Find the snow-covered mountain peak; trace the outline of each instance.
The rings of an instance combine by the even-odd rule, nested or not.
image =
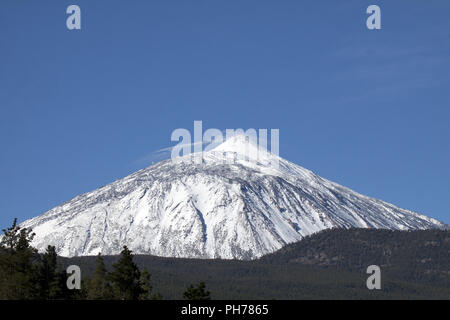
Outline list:
[[[237,134],[227,138],[224,142],[223,142],[212,149],[208,151],[203,152],[203,160],[207,162],[215,162],[227,165],[234,165],[238,164],[263,172],[267,174],[278,175],[282,174],[283,170],[279,166],[281,158],[277,155],[268,150],[266,141],[259,141],[255,136],[255,138],[241,134]]]
[[[240,136],[226,141],[212,150],[204,152],[202,162],[191,161],[195,154],[182,157],[185,161],[177,159],[163,161],[96,190],[79,196],[37,217],[24,222],[21,226],[31,228],[37,234],[32,244],[42,252],[49,245],[55,245],[59,255],[70,256],[104,254],[118,254],[125,244],[136,253],[176,257],[253,259],[274,251],[287,244],[324,229],[360,227],[366,228],[409,229],[444,228],[445,224],[414,212],[399,208],[383,201],[365,196],[323,178],[301,167],[268,152],[258,152],[257,159],[242,159],[240,156],[256,145]]]
[[[257,138],[253,138],[249,136],[241,134],[236,134],[230,137],[229,137],[223,142],[214,148],[213,151],[229,152],[233,152],[237,153],[242,154],[248,153],[248,151],[254,151],[260,149],[263,151],[267,152],[267,146],[265,147],[261,145],[261,148],[258,148],[258,143]]]

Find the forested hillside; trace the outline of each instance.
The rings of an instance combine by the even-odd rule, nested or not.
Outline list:
[[[204,281],[213,299],[347,299],[450,299],[450,232],[438,230],[414,231],[398,231],[363,229],[335,229],[321,232],[290,245],[274,253],[253,261],[182,259],[137,255],[134,260],[142,268],[149,270],[154,290],[167,299],[182,299],[181,293],[188,284]],[[367,290],[366,285],[366,267],[373,264],[379,265],[381,268],[382,290]],[[62,257],[61,261],[64,265],[79,264],[86,276],[91,274],[95,266],[95,257],[79,257],[68,259]],[[117,256],[104,256],[107,269],[117,260]]]

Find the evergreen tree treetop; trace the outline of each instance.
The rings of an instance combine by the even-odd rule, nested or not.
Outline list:
[[[112,299],[114,298],[111,286],[108,280],[107,270],[103,259],[100,253],[99,253],[96,259],[96,267],[92,278],[87,283],[87,298],[90,300],[99,300]]]
[[[133,261],[133,256],[131,251],[125,245],[120,254],[120,258],[118,262],[113,265],[113,271],[109,274],[109,278],[112,284],[115,298],[123,300],[136,300],[141,293],[140,284],[139,282],[140,278],[140,272],[137,266]]]
[[[195,287],[191,284],[183,294],[183,298],[187,300],[210,300],[210,292],[205,290],[205,284],[204,282],[200,282],[197,287]]]

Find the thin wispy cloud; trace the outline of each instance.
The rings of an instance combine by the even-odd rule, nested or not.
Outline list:
[[[166,160],[171,158],[172,151],[175,146],[183,147],[184,148],[188,148],[193,152],[195,146],[201,145],[203,146],[209,144],[209,142],[199,141],[201,142],[190,143],[186,143],[179,145],[177,144],[173,146],[167,147],[150,152],[134,161],[133,160],[133,165],[138,166],[149,166],[153,164],[161,161]]]
[[[167,147],[162,148],[148,153],[134,161],[132,163],[133,166],[146,167],[161,161],[169,159],[172,157],[172,151],[176,146],[184,149],[188,149],[190,153],[194,152],[196,146],[201,145],[203,150],[205,146],[216,143],[218,142],[213,141],[209,141],[201,140],[203,141],[189,143],[189,142],[181,144],[175,141],[173,146]],[[226,130],[220,130],[221,133],[224,140],[231,138],[226,134]],[[270,139],[266,143],[270,148],[271,143]]]

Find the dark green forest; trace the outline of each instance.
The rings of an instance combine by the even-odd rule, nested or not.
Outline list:
[[[191,300],[212,299],[450,299],[450,231],[442,230],[399,231],[368,229],[335,229],[323,231],[286,246],[278,251],[253,261],[165,258],[146,255],[134,255],[125,246],[120,256],[57,257],[53,247],[49,247],[46,253],[39,254],[28,244],[32,237],[31,231],[18,229],[13,243],[2,239],[0,251],[0,299],[124,299],[137,300],[160,299],[187,299]],[[82,269],[82,290],[68,290],[65,286],[65,269],[70,265],[77,265]],[[367,275],[366,270],[369,265],[378,265],[381,269],[381,290],[368,290],[366,286]]]
[[[30,229],[18,227],[16,218],[11,227],[3,230],[4,234],[0,242],[0,300],[158,300],[163,298],[160,293],[153,293],[150,274],[145,268],[140,269],[134,261],[134,255],[125,245],[119,256],[116,256],[108,271],[101,255],[96,256],[90,275],[85,275],[78,287],[74,285],[69,288],[69,284],[74,284],[76,281],[70,277],[72,273],[68,274],[65,267],[61,262],[61,258],[57,256],[55,247],[49,245],[44,253],[39,254],[36,249],[30,245],[35,235]],[[210,300],[210,293],[206,291],[204,282],[200,282],[197,286],[190,284],[183,293],[183,298],[187,300]],[[87,269],[84,265],[80,264],[78,270]]]

